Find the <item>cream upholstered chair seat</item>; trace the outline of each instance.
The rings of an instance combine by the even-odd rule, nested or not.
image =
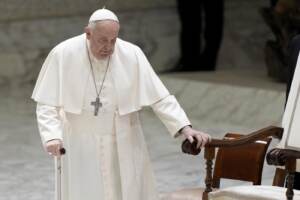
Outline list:
[[[204,191],[205,188],[185,188],[187,189],[183,189],[176,191],[170,193],[162,194],[160,200],[202,200],[202,195]]]
[[[274,186],[264,186],[258,185],[260,186],[240,186],[225,188],[221,190],[216,190],[213,192],[209,193],[209,200],[285,200],[286,198],[285,194],[286,188]],[[203,188],[191,188],[185,189],[180,190],[167,194],[162,194],[160,200],[202,200]],[[300,200],[300,190],[294,190],[294,200]]]
[[[202,200],[203,188],[186,188],[188,189],[183,189],[173,192],[165,194],[162,194],[160,200]]]
[[[265,186],[259,185],[261,186],[240,186],[225,188],[224,189],[209,193],[209,200],[285,200],[286,198],[286,188],[274,186]],[[298,190],[294,190],[294,196],[293,200],[300,200],[300,191]]]

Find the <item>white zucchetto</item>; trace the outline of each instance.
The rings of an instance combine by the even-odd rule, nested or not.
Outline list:
[[[111,11],[107,9],[103,8],[104,9],[99,9],[94,12],[91,16],[89,20],[89,22],[92,22],[104,20],[110,20],[114,21],[119,22],[118,17]]]

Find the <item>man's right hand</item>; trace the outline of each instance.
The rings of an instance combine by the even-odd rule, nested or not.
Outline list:
[[[60,139],[53,139],[55,140],[51,140],[47,142],[46,141],[45,147],[46,145],[46,149],[49,154],[49,155],[54,156],[59,156],[61,155],[60,150],[63,147],[62,142]]]

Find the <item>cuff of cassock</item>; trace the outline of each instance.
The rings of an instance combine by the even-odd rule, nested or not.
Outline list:
[[[52,140],[58,139],[62,141],[63,141],[62,134],[60,133],[52,134],[54,133],[43,133],[43,136],[41,136],[42,141],[44,145],[49,141]]]
[[[181,132],[184,127],[189,126],[192,128],[192,126],[193,125],[190,124],[186,125],[179,129],[174,136],[176,138],[178,137],[183,133]]]
[[[167,127],[168,131],[171,135],[171,136],[175,138],[179,136],[180,135],[179,131],[186,126],[191,125],[190,121],[187,119],[183,121],[182,121],[178,123],[179,122],[174,123],[172,127],[172,125]]]

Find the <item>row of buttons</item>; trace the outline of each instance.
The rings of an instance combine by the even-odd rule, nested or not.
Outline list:
[[[103,183],[104,199],[107,200],[114,200],[113,197],[113,191],[114,185],[113,187],[111,180],[112,182],[113,177],[110,177],[109,174],[109,167],[110,167],[108,162],[111,161],[108,159],[114,159],[112,158],[108,158],[106,153],[103,152],[106,150],[103,143],[103,139],[101,138],[99,138],[99,147],[100,167]],[[115,146],[110,144],[109,144],[107,148],[112,148]],[[111,151],[111,149],[107,149],[110,151]]]

